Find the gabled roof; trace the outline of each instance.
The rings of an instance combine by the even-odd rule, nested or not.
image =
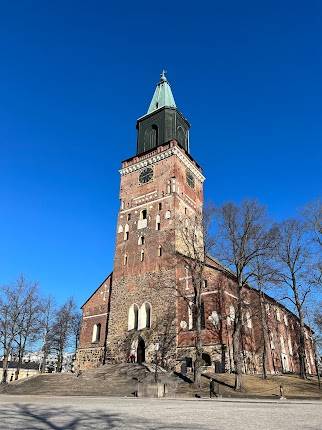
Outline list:
[[[160,77],[160,81],[157,85],[147,113],[148,114],[163,107],[169,107],[176,108],[175,101],[171,89],[170,85],[165,75],[164,69]]]
[[[83,304],[80,308],[82,309],[84,306],[96,293],[107,280],[112,277],[113,273],[112,271],[101,283],[97,288],[91,295]]]

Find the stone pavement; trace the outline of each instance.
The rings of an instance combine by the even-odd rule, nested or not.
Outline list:
[[[82,429],[93,430],[105,429],[162,430],[172,429],[203,430],[226,430],[230,429],[265,430],[322,430],[322,403],[317,401],[298,401],[224,400],[189,399],[185,400],[171,399],[157,399],[85,397],[59,397],[0,395],[0,429],[30,430],[50,429],[59,430],[63,429],[78,430]]]

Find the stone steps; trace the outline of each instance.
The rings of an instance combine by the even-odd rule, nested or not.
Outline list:
[[[147,384],[154,383],[154,369],[149,370],[147,367],[132,363],[122,363],[124,364],[105,365],[98,368],[85,371],[77,377],[75,374],[42,374],[32,378],[11,383],[6,386],[0,388],[0,392],[11,394],[23,394],[54,395],[58,396],[71,395],[75,396],[79,395],[98,396],[113,396],[128,397],[133,396],[138,387],[138,383]],[[169,393],[174,396],[183,397],[193,397],[198,394],[195,387],[188,382],[183,380],[174,374],[162,371],[157,374],[162,383],[167,383]],[[198,393],[207,396],[209,395],[208,383],[205,382],[203,389]]]

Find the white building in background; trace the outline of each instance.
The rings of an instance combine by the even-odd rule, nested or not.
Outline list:
[[[25,354],[23,358],[23,363],[36,363],[41,367],[43,360],[43,351],[37,351],[35,352],[30,352]],[[73,372],[73,364],[75,357],[75,353],[72,352],[63,354],[63,359],[62,372]],[[55,372],[57,363],[57,354],[48,354],[46,361],[46,372]]]

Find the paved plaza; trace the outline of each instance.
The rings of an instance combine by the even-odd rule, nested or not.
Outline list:
[[[312,401],[290,401],[222,400],[190,399],[182,400],[160,399],[146,399],[98,397],[55,397],[33,396],[14,396],[0,395],[0,429],[28,430],[33,429],[52,429],[56,430],[67,429],[73,430],[86,429],[133,429],[137,430],[144,429],[154,430],[181,429],[202,430],[207,429],[216,430],[241,429],[254,430],[266,429],[275,430],[286,429],[299,430],[322,430],[322,403]]]

